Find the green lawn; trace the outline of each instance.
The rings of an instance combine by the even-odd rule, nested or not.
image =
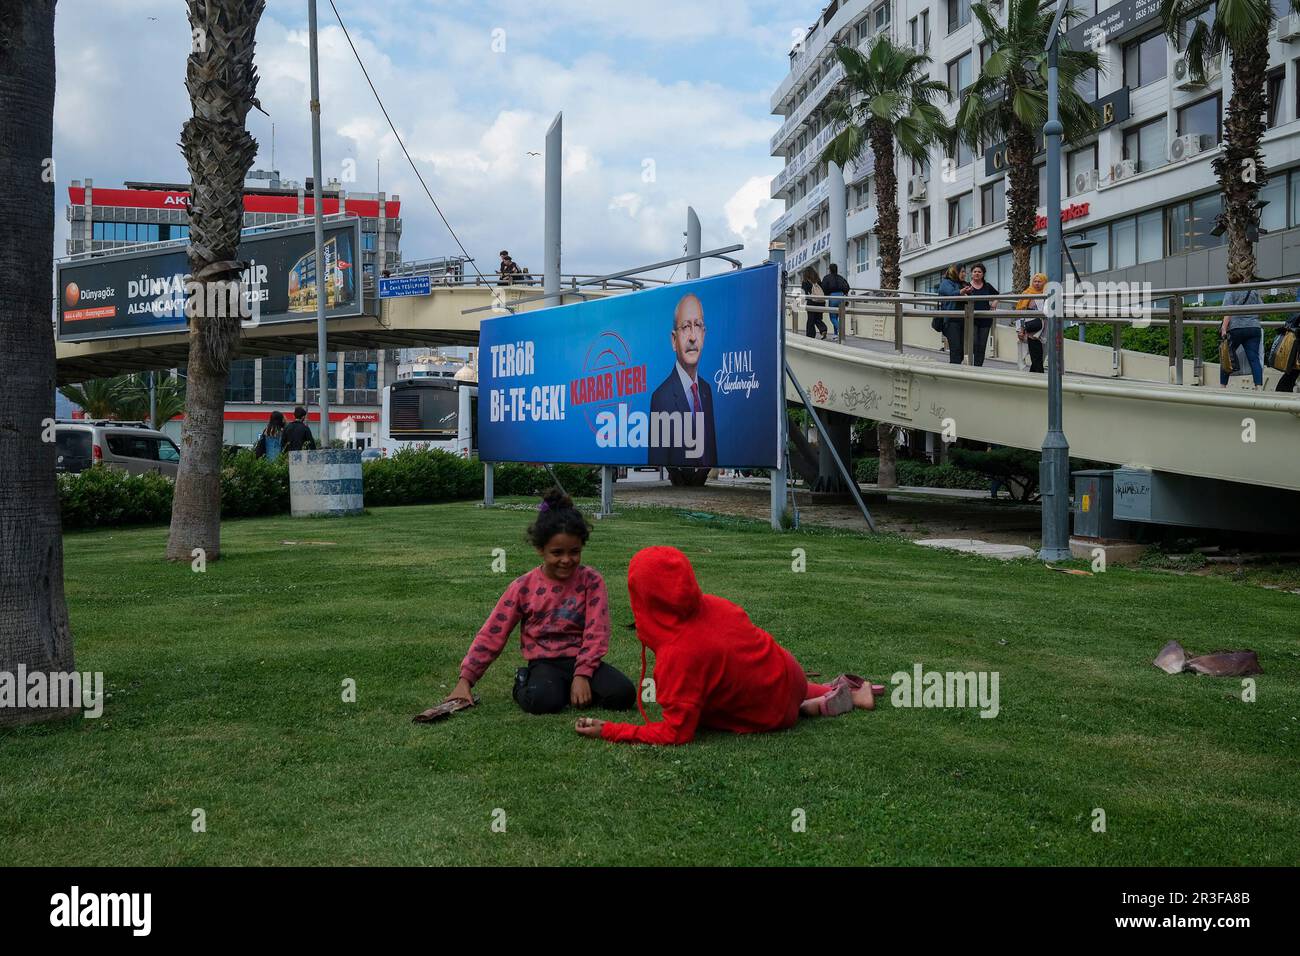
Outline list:
[[[518,657],[517,638],[479,686],[484,704],[441,725],[413,725],[410,716],[444,696],[473,633],[509,579],[536,563],[522,539],[525,510],[454,505],[382,509],[349,521],[244,520],[224,525],[225,558],[200,574],[161,562],[165,528],[68,535],[64,555],[79,669],[104,671],[111,695],[101,719],[0,731],[0,860],[10,864],[1244,864],[1300,863],[1300,662],[1296,596],[1218,579],[1118,569],[1090,578],[918,548],[902,540],[814,530],[778,536],[759,524],[636,510],[597,525],[586,558],[609,582],[615,631],[609,661],[636,678],[639,647],[631,630],[625,576],[628,558],[643,545],[672,542],[689,553],[705,589],[740,602],[812,671],[852,670],[884,680],[900,669],[999,671],[1001,714],[984,720],[973,711],[882,708],[747,738],[708,732],[685,748],[653,749],[585,740],[572,731],[574,715],[524,716],[508,696]],[[1242,702],[1240,680],[1164,675],[1148,662],[1171,636],[1195,652],[1244,645],[1258,650],[1264,669],[1255,703]],[[491,572],[492,548],[508,550],[509,574]],[[791,573],[794,547],[807,549],[807,573]],[[191,832],[192,809],[205,809],[207,833]],[[356,679],[357,703],[341,701],[343,679]],[[1105,809],[1107,832],[1092,832],[1093,808]],[[806,810],[807,832],[791,832],[794,809]],[[490,827],[497,808],[505,811],[505,833]]]

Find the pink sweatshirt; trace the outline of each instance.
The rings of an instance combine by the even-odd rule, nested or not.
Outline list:
[[[461,665],[460,676],[472,685],[478,681],[504,648],[516,624],[521,624],[521,650],[526,661],[544,658],[576,658],[575,676],[591,677],[608,649],[610,629],[608,599],[604,580],[598,572],[586,565],[580,565],[565,583],[552,581],[540,566],[515,579],[508,587],[472,643]]]

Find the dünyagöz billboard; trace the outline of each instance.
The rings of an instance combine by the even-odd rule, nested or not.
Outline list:
[[[696,467],[775,467],[779,461],[778,434],[782,407],[778,265],[766,265],[624,295],[485,320],[480,325],[479,414],[479,453],[482,460],[615,465],[662,465]]]
[[[184,246],[62,262],[57,265],[58,340],[75,341],[185,331],[188,325],[184,309],[189,267]],[[316,283],[313,226],[305,226],[251,235],[242,240],[236,257],[247,264],[243,274],[245,304],[259,324],[310,319],[316,313]],[[324,225],[327,318],[361,315],[360,221],[356,218]]]

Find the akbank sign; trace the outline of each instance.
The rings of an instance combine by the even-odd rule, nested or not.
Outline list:
[[[687,467],[774,467],[780,460],[778,440],[782,401],[780,357],[779,266],[771,264],[644,291],[482,321],[480,333],[479,441],[482,460],[639,466],[656,465]]]

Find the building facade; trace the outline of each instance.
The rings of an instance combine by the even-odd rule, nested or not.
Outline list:
[[[1097,107],[1101,125],[1091,136],[1063,148],[1061,172],[1063,229],[1074,267],[1085,277],[1164,276],[1158,264],[1172,260],[1220,262],[1225,237],[1212,235],[1222,204],[1212,163],[1223,134],[1223,115],[1231,90],[1228,63],[1221,63],[1202,84],[1192,79],[1182,46],[1165,38],[1157,5],[1138,0],[1071,0],[1085,16],[1066,34],[1073,45],[1099,49],[1105,71],[1083,77],[1076,88]],[[784,241],[792,272],[811,263],[821,274],[835,260],[856,288],[876,288],[879,279],[871,169],[842,176],[817,158],[835,132],[825,115],[827,104],[844,93],[843,73],[832,53],[837,44],[855,44],[865,51],[880,32],[931,57],[930,74],[954,91],[947,115],[954,119],[961,92],[972,83],[990,52],[968,0],[851,0],[826,5],[790,56],[791,70],[771,98],[772,111],[785,118],[770,147],[787,165],[773,181],[772,196],[786,201],[787,212],[773,224],[771,239]],[[1011,282],[1011,259],[1006,232],[1006,169],[1002,143],[979,148],[933,149],[927,163],[897,160],[903,287],[932,292],[948,265],[984,262],[993,285],[1005,291]],[[1300,225],[1300,16],[1289,16],[1289,0],[1272,0],[1279,19],[1270,40],[1267,130],[1262,146],[1270,179],[1260,190],[1262,230],[1274,234]],[[1261,277],[1278,278],[1300,272],[1300,264],[1277,263],[1278,272],[1268,275],[1261,258]],[[1192,274],[1183,268],[1192,285],[1225,283],[1223,274]],[[1036,156],[1040,197],[1046,194],[1045,152]],[[1042,269],[1042,242],[1030,255],[1034,272]],[[1005,2],[987,0],[988,8],[1005,21]],[[1038,206],[1039,234],[1045,239],[1047,209]],[[835,202],[825,193],[844,190]]]
[[[121,188],[101,188],[89,180],[71,182],[66,213],[71,229],[66,249],[69,256],[106,254],[148,244],[183,240],[188,237],[187,185],[128,182]],[[318,362],[314,354],[234,360],[226,391],[225,444],[252,445],[274,409],[287,413],[297,404],[307,405],[313,430],[317,430]],[[378,432],[382,389],[396,378],[397,351],[381,350],[330,353],[327,371],[333,433],[346,418],[354,420],[357,445],[367,448]],[[322,212],[326,215],[355,215],[361,220],[363,275],[372,278],[399,269],[402,226],[399,197],[382,194],[349,194],[333,181],[322,192]],[[243,228],[254,229],[314,216],[312,184],[283,183],[277,173],[268,174],[269,185],[245,184]],[[179,418],[164,429],[179,436]]]

